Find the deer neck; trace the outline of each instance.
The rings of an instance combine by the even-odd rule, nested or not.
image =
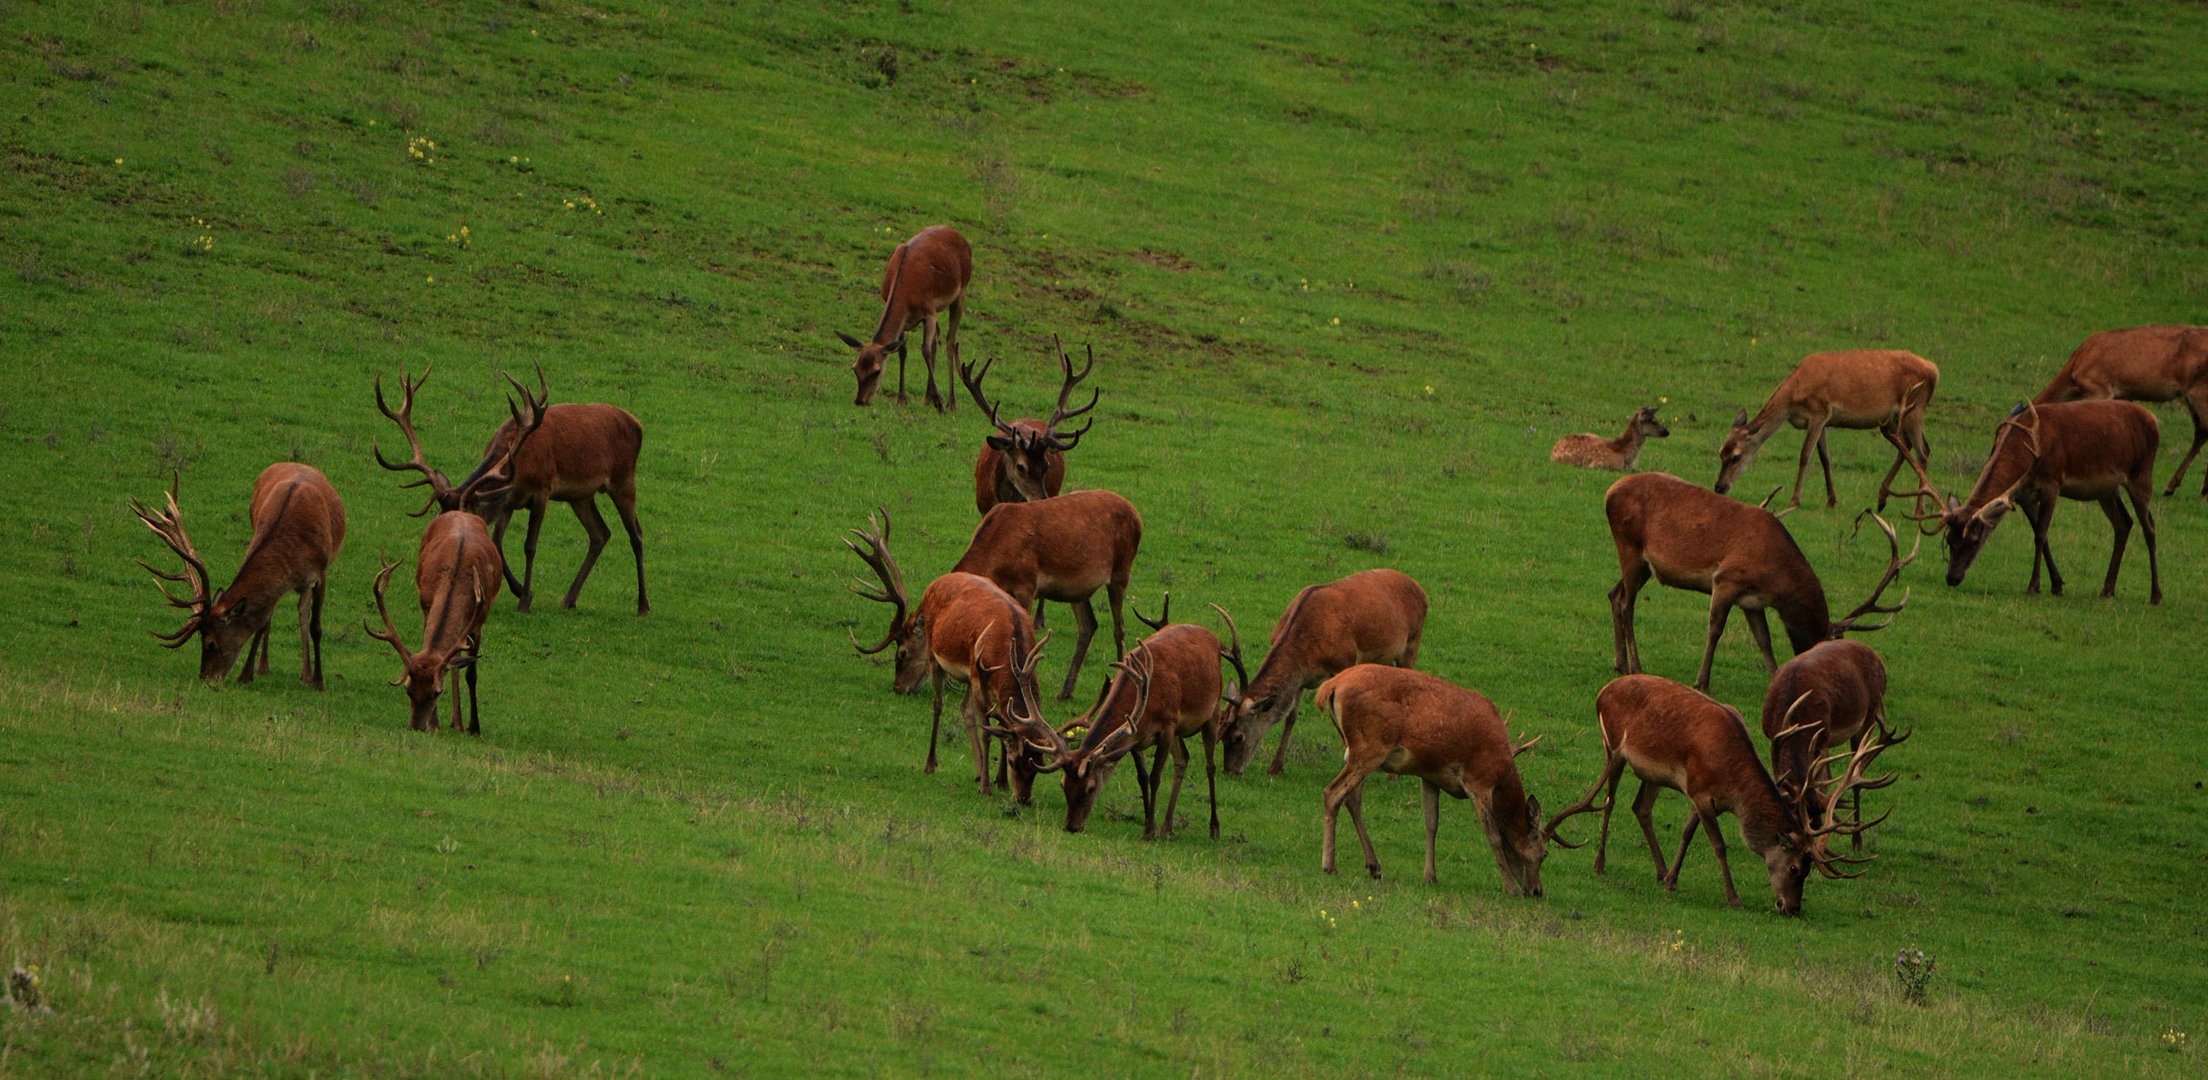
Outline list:
[[[1994,449],[1966,501],[1965,508],[1972,515],[1997,498],[2011,494],[2028,478],[2037,460],[2027,439],[2014,423],[2005,422]]]
[[[1761,853],[1776,844],[1791,831],[1795,823],[1793,815],[1770,776],[1751,751],[1747,759],[1753,773],[1730,797],[1731,809],[1739,820],[1743,841]]]
[[[875,344],[887,346],[893,344],[902,334],[909,320],[908,307],[901,293],[901,276],[911,245],[907,243],[899,246],[893,256],[894,263],[883,312],[872,339]]]

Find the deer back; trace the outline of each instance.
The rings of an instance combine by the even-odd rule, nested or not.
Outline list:
[[[1827,636],[1831,618],[1823,587],[1795,540],[1775,515],[1664,473],[1638,473],[1618,480],[1605,495],[1605,512],[1623,565],[1645,561],[1658,581],[1667,586],[1709,594],[1719,576],[1745,590],[1743,599],[1778,611],[1798,651]]]
[[[2150,411],[2130,401],[2088,400],[2026,407],[2000,423],[1991,452],[1958,516],[1951,509],[1950,522],[1975,515],[1997,501],[2027,490],[2043,496],[2099,497],[2135,477],[2150,474],[2159,443],[2159,423]]]
[[[341,499],[324,474],[309,465],[287,462],[270,465],[257,477],[250,509],[252,536],[237,575],[214,602],[217,615],[242,602],[252,603],[262,624],[283,595],[325,581],[327,569],[342,548],[347,523]]]
[[[1493,791],[1495,809],[1509,830],[1525,829],[1532,822],[1524,786],[1514,760],[1514,747],[1499,711],[1486,696],[1426,673],[1379,664],[1358,664],[1329,679],[1319,687],[1317,703],[1332,719],[1345,744],[1353,752],[1387,749],[1384,772],[1425,778],[1459,799]]]
[[[1427,595],[1415,580],[1397,570],[1379,568],[1356,573],[1328,584],[1309,587],[1299,593],[1276,625],[1267,655],[1244,694],[1252,699],[1295,693],[1359,663],[1391,662],[1405,655],[1422,634],[1427,609]]]
[[[966,551],[953,569],[986,577],[1023,602],[1031,602],[1038,596],[1059,601],[1084,598],[1111,582],[1125,583],[1140,546],[1141,517],[1126,499],[1110,491],[1078,491],[1037,502],[1001,503],[991,508],[979,523]]]
[[[950,226],[928,226],[896,249],[887,265],[881,292],[886,305],[873,341],[884,344],[903,334],[913,321],[944,308],[962,297],[972,275],[972,251],[966,239]]]
[[[2038,405],[2079,399],[2120,398],[2154,401],[2171,400],[2208,379],[2208,327],[2161,325],[2101,331],[2086,338],[2035,401]]]
[[[633,486],[642,437],[641,425],[631,413],[617,406],[602,403],[549,405],[540,426],[522,445],[514,460],[510,494],[495,501],[506,506],[581,499],[601,492]],[[520,427],[510,418],[491,435],[478,464],[461,486],[465,488],[497,464],[512,447]]]
[[[1035,643],[1034,625],[1024,606],[987,578],[955,570],[932,581],[920,601],[918,620],[934,664],[952,678],[970,682],[977,661],[989,671],[985,687],[992,702],[1006,702],[1016,690],[1028,701],[1039,701],[1031,686],[1021,687],[1016,680],[1014,658],[1025,656]]]
[[[1822,642],[1780,666],[1771,679],[1762,706],[1761,727],[1770,745],[1770,772],[1777,784],[1798,789],[1810,774],[1812,765],[1826,749],[1849,744],[1868,728],[1873,718],[1883,717],[1887,678],[1884,664],[1876,652],[1860,642],[1842,639]]]
[[[434,518],[422,537],[414,579],[424,620],[421,654],[448,658],[462,650],[468,638],[480,631],[504,581],[503,561],[483,519],[472,513],[451,510]]]

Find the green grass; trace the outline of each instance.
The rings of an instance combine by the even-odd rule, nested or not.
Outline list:
[[[977,798],[957,765],[921,775],[927,700],[891,697],[887,667],[851,657],[845,631],[879,632],[884,612],[842,590],[857,564],[835,539],[881,504],[914,589],[957,559],[969,531],[977,414],[853,407],[844,332],[863,333],[888,250],[925,223],[954,222],[977,249],[966,356],[1004,356],[990,387],[1020,414],[1053,390],[1049,335],[1096,345],[1103,403],[1068,480],[1125,493],[1146,515],[1135,596],[1227,605],[1256,639],[1299,587],[1372,565],[1400,567],[1432,595],[1421,667],[1485,692],[1543,742],[1521,765],[1548,806],[1575,799],[1599,768],[1591,697],[1610,675],[1603,475],[1549,466],[1547,446],[1663,396],[1672,431],[1640,463],[1707,483],[1725,423],[1811,350],[1909,347],[1943,366],[1930,428],[1939,483],[1966,487],[1999,419],[2094,329],[2208,318],[2202,9],[2188,5],[1776,6],[1230,6],[780,5],[755,10],[553,2],[523,6],[14,4],[0,9],[1,445],[13,476],[0,507],[0,962],[41,964],[53,1013],[0,1012],[0,1074],[1061,1073],[1094,1061],[1145,1074],[1604,1071],[2193,1073],[2207,958],[2198,664],[2208,512],[2192,495],[2158,502],[2167,603],[2149,607],[2137,540],[2115,601],[2092,597],[2109,541],[2093,507],[2066,503],[2053,534],[2074,595],[2024,597],[2029,530],[2004,527],[1958,590],[1922,555],[1910,608],[1882,635],[1895,716],[1914,727],[1868,877],[1810,885],[1802,920],[1776,918],[1737,843],[1746,911],[1727,910],[1705,848],[1666,895],[1625,832],[1602,879],[1585,851],[1552,851],[1544,901],[1507,900],[1466,805],[1445,808],[1440,885],[1420,883],[1416,785],[1370,788],[1386,882],[1318,873],[1318,791],[1339,762],[1332,732],[1306,708],[1284,777],[1222,780],[1226,839],[1142,844],[1132,781],[1115,782],[1087,834],[1063,834],[1054,786],[1028,811]],[[497,612],[486,634],[482,740],[408,734],[391,652],[360,630],[376,555],[413,550],[416,502],[367,453],[396,436],[372,408],[371,378],[436,364],[417,416],[432,460],[461,470],[503,412],[497,373],[543,363],[556,400],[617,402],[645,423],[641,497],[655,610],[640,621],[618,535],[575,611]],[[291,681],[291,613],[277,616],[276,679],[208,688],[146,635],[175,625],[133,558],[165,555],[125,508],[182,472],[184,517],[219,578],[235,568],[253,474],[287,457],[325,469],[348,502],[351,529],[330,593],[327,694]],[[1844,610],[1877,576],[1884,545],[1844,534],[1887,462],[1868,436],[1833,437],[1842,506],[1786,519]],[[1650,671],[1691,678],[1707,609],[1700,597],[1651,588],[1639,629]],[[1737,628],[1718,651],[1716,695],[1752,707],[1765,680]],[[581,531],[563,512],[545,525],[538,586],[558,591],[581,557]],[[1903,1004],[1889,964],[1912,943],[1939,962],[1926,1006]],[[1781,433],[1741,481],[1744,493],[1790,482],[1796,441]],[[2165,407],[2165,476],[2190,425]]]

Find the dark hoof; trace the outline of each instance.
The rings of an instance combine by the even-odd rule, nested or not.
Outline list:
[[[1368,864],[1367,868],[1372,879],[1376,880],[1380,880],[1382,876],[1380,867],[1376,864]]]

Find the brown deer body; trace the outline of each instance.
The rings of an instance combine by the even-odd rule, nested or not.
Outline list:
[[[1374,771],[1420,778],[1426,829],[1425,881],[1437,880],[1436,853],[1440,794],[1473,801],[1510,896],[1542,897],[1540,866],[1546,855],[1539,802],[1528,794],[1513,759],[1532,742],[1514,747],[1502,717],[1487,697],[1424,673],[1375,664],[1354,666],[1321,684],[1314,699],[1318,709],[1330,717],[1345,746],[1343,770],[1325,788],[1322,866],[1327,874],[1335,871],[1337,812],[1346,804],[1364,851],[1367,869],[1375,880],[1382,871],[1361,814],[1362,787]]]
[[[999,419],[997,406],[988,401],[981,387],[994,358],[984,362],[978,373],[965,364],[959,367],[959,377],[997,431],[987,437],[975,464],[976,509],[985,515],[997,502],[1035,501],[1057,495],[1062,488],[1065,469],[1064,454],[1075,447],[1094,421],[1068,432],[1059,426],[1094,409],[1098,393],[1092,389],[1092,401],[1075,409],[1069,405],[1078,384],[1092,371],[1095,358],[1091,349],[1085,367],[1076,374],[1061,345],[1057,348],[1062,374],[1062,384],[1056,408],[1049,420],[1023,419],[1007,424]]]
[[[480,735],[477,684],[482,629],[505,574],[503,560],[482,518],[462,510],[440,513],[425,530],[418,553],[415,582],[424,623],[420,650],[410,650],[398,635],[387,608],[385,592],[396,562],[385,563],[373,589],[383,629],[367,624],[368,634],[391,645],[402,661],[403,673],[397,683],[405,687],[410,701],[410,728],[421,731],[436,731],[438,699],[446,692],[448,678],[455,670],[464,672],[467,684],[468,733]],[[454,694],[451,729],[461,728],[461,701]]]
[[[288,462],[269,465],[257,478],[250,507],[251,536],[244,559],[230,585],[218,591],[183,527],[173,482],[164,511],[157,512],[132,499],[133,512],[183,559],[186,571],[174,575],[140,563],[159,578],[191,587],[190,597],[178,597],[162,587],[171,604],[193,613],[177,631],[155,635],[177,649],[196,634],[201,639],[201,679],[223,681],[243,648],[247,658],[239,681],[250,682],[258,674],[270,670],[269,642],[275,606],[288,594],[297,591],[303,657],[301,681],[319,690],[324,686],[321,652],[321,619],[327,587],[327,569],[342,549],[346,524],[344,506],[324,474],[309,465]]]
[[[2114,398],[2153,402],[2183,399],[2194,426],[2193,443],[2161,494],[2173,495],[2186,470],[2208,439],[2208,326],[2161,325],[2098,332],[2087,338],[2034,402],[2043,405],[2082,399]],[[2204,474],[2202,495],[2208,498],[2208,474]]]
[[[1833,856],[1823,843],[1826,835],[1858,832],[1878,822],[1841,825],[1829,820],[1840,796],[1851,788],[1885,786],[1893,777],[1865,781],[1861,772],[1891,740],[1871,740],[1849,757],[1846,773],[1821,806],[1827,825],[1812,825],[1817,813],[1804,790],[1783,790],[1765,769],[1738,711],[1679,683],[1649,675],[1624,675],[1599,691],[1596,706],[1606,756],[1603,771],[1583,800],[1559,812],[1544,829],[1548,838],[1571,848],[1555,832],[1565,819],[1593,809],[1601,796],[1602,823],[1594,871],[1605,871],[1607,839],[1618,783],[1629,767],[1640,782],[1633,807],[1655,864],[1659,881],[1673,891],[1696,828],[1705,826],[1720,868],[1729,905],[1741,906],[1732,879],[1719,817],[1729,812],[1738,818],[1741,839],[1765,861],[1777,910],[1788,916],[1799,914],[1805,876],[1813,868],[1830,877],[1848,877],[1836,867],[1854,860]],[[1650,815],[1659,791],[1666,788],[1683,793],[1691,807],[1676,859],[1667,865]]]
[[[1858,621],[1864,614],[1897,612],[1908,599],[1890,607],[1878,606],[1877,599],[1917,551],[1902,559],[1890,525],[1878,520],[1894,547],[1894,558],[1868,600],[1840,620],[1832,619],[1822,584],[1786,528],[1769,511],[1724,497],[1666,473],[1639,473],[1619,479],[1606,493],[1605,510],[1619,557],[1621,580],[1611,591],[1616,670],[1625,675],[1641,671],[1634,626],[1637,595],[1651,577],[1668,586],[1711,595],[1708,636],[1695,688],[1707,688],[1716,647],[1732,608],[1741,609],[1768,670],[1776,670],[1766,612],[1776,610],[1797,655],[1819,641],[1883,627]]]
[[[2127,494],[2143,531],[2150,561],[2151,603],[2161,602],[2152,497],[2152,471],[2158,447],[2159,424],[2151,412],[2129,401],[2097,400],[2048,405],[2028,405],[2001,423],[1991,453],[1966,501],[1945,500],[1941,520],[1950,554],[1947,584],[1958,586],[1995,527],[2010,509],[2023,509],[2034,530],[2034,559],[2028,593],[2038,593],[2041,562],[2045,563],[2052,593],[2062,595],[2064,585],[2047,543],[2047,529],[2059,498],[2097,502],[2109,520],[2115,537],[2102,596],[2112,596],[2133,520],[2122,504]]]
[[[1074,609],[1078,637],[1059,700],[1070,699],[1098,623],[1091,599],[1100,588],[1107,593],[1114,625],[1114,657],[1124,654],[1123,605],[1133,563],[1139,551],[1142,532],[1141,517],[1126,499],[1110,491],[1077,491],[1036,502],[999,503],[983,516],[955,570],[987,577],[1023,605],[1032,606],[1039,600],[1067,603]]]
[[[505,577],[523,613],[530,610],[533,597],[533,566],[542,518],[553,501],[569,504],[586,531],[589,549],[560,606],[571,609],[612,533],[598,509],[597,495],[608,494],[624,526],[635,559],[638,583],[637,615],[650,611],[645,585],[642,530],[636,514],[636,472],[643,430],[634,415],[615,405],[594,403],[552,405],[544,409],[541,425],[513,459],[510,480],[494,490],[479,492],[469,508],[489,522],[502,552],[504,535],[514,511],[527,509],[529,518],[524,545],[524,573],[517,579],[508,564]],[[510,418],[492,436],[476,469],[461,486],[465,487],[510,454],[519,425]]]
[[[884,307],[871,340],[863,342],[839,331],[837,337],[857,351],[853,367],[857,382],[856,405],[868,405],[885,370],[887,355],[894,350],[899,362],[898,403],[906,403],[904,334],[916,321],[923,324],[922,352],[929,373],[925,402],[941,412],[955,407],[956,393],[939,393],[935,377],[935,362],[940,342],[953,369],[958,363],[958,330],[963,313],[965,293],[972,274],[972,251],[966,239],[950,226],[928,226],[896,249],[887,266],[881,290]],[[946,311],[949,317],[939,336],[938,315]]]
[[[1269,650],[1256,676],[1229,692],[1235,702],[1223,730],[1225,772],[1239,775],[1253,758],[1267,730],[1279,723],[1283,735],[1267,773],[1278,774],[1284,769],[1286,750],[1304,691],[1353,666],[1364,663],[1385,663],[1404,668],[1414,667],[1427,610],[1426,592],[1412,579],[1399,571],[1383,568],[1359,572],[1327,584],[1307,587],[1298,593],[1273,629]]]
[[[1812,806],[1821,806],[1830,784],[1828,771],[1817,766],[1829,748],[1839,746],[1858,747],[1874,726],[1885,727],[1886,668],[1876,652],[1858,641],[1830,640],[1820,642],[1779,667],[1772,677],[1763,702],[1761,725],[1770,749],[1770,773],[1783,788],[1809,783]],[[1854,789],[1854,818],[1860,821],[1860,790]]]
[[[1929,446],[1924,436],[1924,412],[1938,385],[1938,367],[1918,355],[1902,350],[1852,350],[1810,354],[1784,379],[1752,419],[1743,410],[1720,449],[1720,471],[1714,491],[1726,494],[1764,442],[1784,424],[1806,430],[1790,507],[1798,506],[1811,450],[1816,451],[1828,489],[1828,506],[1836,505],[1825,435],[1826,429],[1881,430],[1897,441],[1897,457],[1881,486],[1879,506],[1884,507],[1888,486],[1912,454],[1920,467],[1929,461]]]
[[[1550,457],[1552,462],[1620,471],[1631,471],[1646,439],[1669,437],[1670,431],[1656,417],[1656,406],[1648,406],[1640,409],[1630,418],[1623,433],[1615,439],[1606,439],[1597,434],[1586,433],[1564,436],[1553,446]]]

